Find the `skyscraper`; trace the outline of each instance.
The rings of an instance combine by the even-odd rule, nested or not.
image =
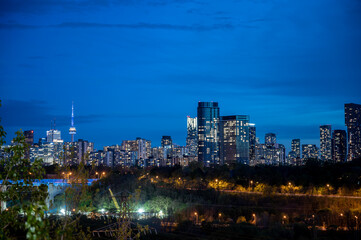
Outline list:
[[[268,145],[275,145],[277,141],[276,140],[276,134],[272,133],[267,133],[265,136],[265,144]]]
[[[361,157],[361,105],[352,103],[348,103],[350,104],[345,104],[345,125],[347,126],[348,140],[348,155],[347,157],[348,161]]]
[[[74,142],[74,136],[76,133],[76,129],[74,125],[74,112],[73,101],[72,103],[72,107],[71,122],[71,127],[69,129],[69,133],[71,136],[71,142]]]
[[[171,136],[162,136],[161,142],[161,146],[164,148],[172,148],[172,141]]]
[[[330,161],[332,160],[331,149],[331,138],[332,140],[331,133],[331,125],[324,125],[320,126],[320,146],[321,160],[324,161]]]
[[[234,116],[222,116],[220,122],[220,138],[221,142],[220,147],[220,159],[223,164],[229,164],[236,163],[249,164],[249,116],[245,115],[236,115]]]
[[[332,146],[333,162],[344,162],[346,161],[347,151],[347,138],[346,131],[342,130],[335,130],[333,131],[332,142],[333,142]]]
[[[219,146],[220,144],[219,138],[220,130],[219,125],[220,113],[219,107],[217,102],[199,102],[197,110],[198,126],[198,161],[203,163],[208,166],[216,164],[220,164]]]
[[[29,145],[29,147],[33,145],[34,141],[34,131],[32,130],[27,130],[29,131],[24,131],[25,143]]]
[[[302,144],[302,154],[303,160],[312,159],[318,159],[318,155],[319,155],[317,146],[314,144]]]
[[[293,139],[291,143],[291,151],[295,153],[296,158],[300,159],[301,158],[300,143],[300,139]]]
[[[250,165],[254,165],[255,164],[256,154],[255,156],[256,142],[256,127],[254,123],[249,123],[249,153]]]
[[[187,116],[187,131],[186,146],[187,146],[189,150],[189,154],[192,156],[196,156],[198,153],[197,149],[198,147],[198,132],[197,121],[197,117],[193,118],[192,118],[189,116]]]
[[[48,131],[46,131],[47,137],[47,141],[48,143],[55,142],[63,142],[61,138],[61,131],[55,129],[51,129]]]

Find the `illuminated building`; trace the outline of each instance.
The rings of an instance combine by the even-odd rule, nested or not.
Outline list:
[[[74,136],[76,133],[76,129],[74,125],[74,109],[73,104],[72,102],[72,107],[71,122],[71,127],[69,129],[69,133],[71,136],[71,142],[74,142]]]
[[[324,161],[330,161],[332,160],[331,149],[332,148],[331,143],[331,138],[332,140],[331,133],[331,125],[324,125],[320,126],[320,148],[321,160]]]
[[[29,131],[24,131],[25,142],[27,146],[26,145],[25,154],[25,158],[28,159],[30,158],[30,147],[33,145],[34,141],[34,131],[32,130],[27,130]]]
[[[245,115],[235,115],[233,116],[222,116],[220,120],[220,141],[221,139],[220,148],[220,157],[223,164],[232,164],[236,163],[249,164],[249,116]]]
[[[280,144],[277,144],[276,139],[276,134],[272,133],[267,133],[265,136],[265,144],[256,143],[255,152],[255,161],[254,165],[261,164],[274,165],[278,165],[285,164],[285,149],[284,145]]]
[[[61,138],[61,131],[53,129],[50,130],[46,132],[47,136],[47,141],[48,143],[55,142],[63,142],[63,140]]]
[[[171,136],[162,136],[161,142],[161,146],[164,148],[172,148],[172,141]]]
[[[32,130],[27,130],[29,131],[24,131],[25,143],[29,145],[30,146],[32,146],[34,142],[34,131]]]
[[[361,105],[352,103],[348,103],[350,104],[345,104],[345,125],[347,126],[348,142],[348,153],[347,160],[350,161],[357,158],[361,157]]]
[[[318,159],[319,154],[317,146],[314,144],[302,144],[302,154],[303,160],[312,159]]]
[[[271,145],[269,146],[274,145],[275,145],[277,141],[276,140],[276,134],[272,133],[267,133],[265,136],[265,144],[267,145]]]
[[[299,159],[301,158],[300,142],[300,139],[293,139],[291,143],[291,151],[294,152],[296,158]]]
[[[256,139],[256,129],[255,124],[251,123],[249,123],[249,153],[250,165],[254,165],[255,163],[255,157]]]
[[[335,130],[333,131],[332,142],[332,150],[333,162],[344,162],[346,161],[347,153],[347,136],[346,131],[342,130]]]
[[[189,116],[187,116],[187,131],[186,146],[188,147],[190,156],[197,156],[198,152],[198,134],[197,121],[197,117],[193,118],[192,118]]]
[[[220,132],[219,122],[220,118],[220,111],[217,102],[199,102],[197,110],[198,128],[198,161],[203,162],[205,166],[209,166],[217,164],[220,164],[220,155],[219,151],[220,145],[220,140],[219,136]]]

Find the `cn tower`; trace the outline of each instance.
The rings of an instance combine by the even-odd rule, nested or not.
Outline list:
[[[76,128],[74,126],[74,112],[73,101],[72,103],[72,107],[71,122],[71,127],[69,129],[69,133],[71,136],[71,142],[74,142],[74,136],[76,133]]]

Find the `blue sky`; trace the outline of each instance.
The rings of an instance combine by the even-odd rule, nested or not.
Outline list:
[[[349,102],[361,103],[361,2],[357,0],[282,1],[238,0],[213,1],[193,0],[115,0],[111,1],[89,0],[69,1],[65,0],[30,1],[2,0],[0,4],[0,98],[2,102],[0,117],[10,140],[17,129],[34,129],[36,138],[43,137],[52,120],[56,119],[57,127],[65,140],[71,140],[68,131],[70,122],[71,102],[75,103],[75,123],[78,133],[76,137],[95,142],[98,148],[105,145],[120,144],[122,140],[140,137],[152,140],[154,145],[159,145],[161,135],[171,135],[175,143],[185,145],[187,115],[196,116],[197,101],[219,101],[221,115],[248,114],[257,127],[257,135],[263,143],[265,132],[276,132],[279,141],[289,149],[291,138],[301,138],[301,143],[319,143],[319,125],[332,124],[334,129],[344,129],[344,118],[343,105]]]

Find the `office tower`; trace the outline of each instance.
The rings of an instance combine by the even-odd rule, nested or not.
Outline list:
[[[254,123],[249,123],[249,153],[250,165],[254,165],[255,161],[255,157],[256,139],[256,127]]]
[[[47,142],[49,143],[54,142],[52,143],[57,142],[63,142],[61,138],[61,131],[53,129],[50,130],[46,132],[47,136]]]
[[[323,125],[321,126],[320,127],[320,148],[321,160],[324,161],[330,161],[332,160],[331,149],[332,149],[331,142],[332,137],[331,136],[331,125]]]
[[[162,136],[161,142],[161,146],[164,148],[172,148],[172,141],[171,136]]]
[[[316,145],[314,144],[302,144],[302,154],[303,160],[312,159],[318,159],[318,149]]]
[[[196,156],[198,152],[198,134],[197,121],[197,117],[193,118],[192,118],[189,116],[187,116],[187,131],[186,146],[188,147],[189,151],[189,155],[194,156]]]
[[[291,151],[294,152],[296,158],[300,159],[301,158],[300,143],[300,139],[293,139],[291,143]]]
[[[332,146],[333,152],[332,150],[333,162],[344,162],[346,161],[347,151],[347,138],[346,131],[342,130],[335,130],[333,131],[332,142],[333,142]]]
[[[350,161],[357,158],[361,157],[361,105],[352,103],[348,103],[350,104],[345,104],[345,125],[347,126],[348,142],[348,153],[347,160]]]
[[[199,102],[197,110],[198,128],[198,161],[203,162],[205,166],[209,166],[217,164],[220,164],[220,158],[219,151],[220,141],[219,137],[220,131],[219,125],[220,113],[219,107],[217,102]]]
[[[26,159],[30,159],[30,146],[31,148],[34,142],[34,131],[32,130],[27,130],[29,131],[24,131],[25,142],[26,144],[25,153],[25,157]]]
[[[278,144],[277,154],[279,159],[278,158],[279,164],[285,165],[286,163],[286,149],[284,145],[282,144]]]
[[[265,136],[265,144],[268,145],[275,145],[276,143],[276,134],[272,133],[267,133]]]
[[[24,131],[25,143],[30,146],[32,146],[34,141],[34,131],[32,130],[27,130],[29,131]]]
[[[221,142],[220,147],[220,159],[223,164],[232,164],[236,163],[249,164],[249,116],[245,115],[235,115],[233,116],[222,116],[220,119],[220,138]]]
[[[74,125],[74,112],[73,101],[72,103],[72,107],[71,122],[71,127],[69,129],[69,133],[71,136],[71,142],[74,142],[74,136],[76,133],[76,129]]]

